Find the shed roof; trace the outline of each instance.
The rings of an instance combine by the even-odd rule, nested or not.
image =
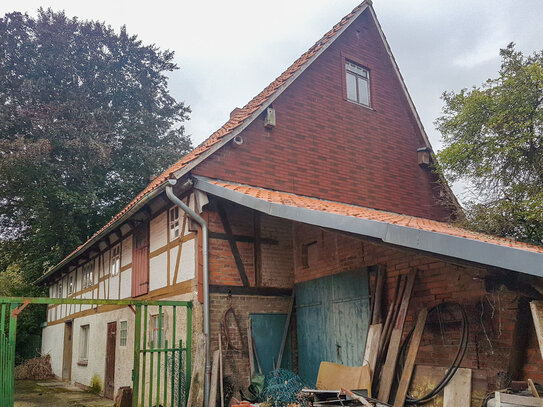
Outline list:
[[[386,243],[485,265],[492,266],[543,277],[543,247],[527,244],[513,240],[470,231],[451,224],[422,218],[305,196],[197,176],[195,188],[204,192],[271,215],[291,220],[379,239]]]

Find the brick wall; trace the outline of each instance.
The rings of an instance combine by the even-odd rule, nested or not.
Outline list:
[[[424,144],[387,54],[380,40],[377,29],[367,13],[363,13],[273,104],[276,111],[277,125],[273,130],[265,130],[262,119],[257,119],[243,131],[244,144],[235,150],[226,145],[193,170],[196,174],[258,186],[434,219],[445,219],[449,213],[438,204],[433,175],[418,166],[416,150]],[[358,61],[370,70],[372,110],[344,100],[344,57]]]
[[[292,227],[291,222],[282,219],[269,216],[261,215],[261,238],[274,240],[278,244],[261,243],[262,267],[262,287],[292,288],[293,281]],[[231,285],[243,285],[228,241],[221,239],[210,239],[210,254],[209,258],[210,276],[210,284]],[[236,205],[230,205],[224,203],[225,210],[234,235],[240,235],[250,237],[254,237],[254,214],[252,210]],[[251,286],[255,286],[254,243],[250,242],[236,242],[249,281]],[[219,215],[212,206],[206,211],[210,232],[224,233],[224,229]]]
[[[412,327],[418,311],[424,307],[431,307],[445,301],[454,301],[462,304],[468,315],[470,332],[468,347],[462,366],[477,370],[477,377],[486,377],[490,390],[499,385],[503,372],[507,372],[517,316],[519,294],[502,287],[494,292],[487,292],[485,285],[486,270],[452,264],[411,252],[367,242],[340,234],[322,230],[308,225],[298,224],[295,228],[295,281],[299,282],[313,279],[340,272],[378,264],[386,264],[387,274],[383,312],[385,316],[400,274],[406,275],[413,267],[419,270],[408,313],[405,332]],[[439,366],[448,366],[454,357],[460,337],[459,313],[453,310],[441,315],[441,324],[435,314],[429,317],[416,363]],[[539,381],[543,381],[543,364],[532,326],[522,375]],[[302,262],[301,245],[317,241],[318,253],[308,267],[304,268]]]
[[[249,383],[249,360],[247,348],[247,330],[249,314],[260,313],[287,313],[290,301],[289,297],[236,296],[232,296],[214,294],[210,296],[211,351],[218,349],[218,337],[223,319],[224,314],[229,307],[233,308],[235,313],[236,319],[239,325],[239,330],[230,312],[226,321],[232,342],[235,347],[241,348],[240,352],[231,348],[225,351],[224,334],[223,337],[223,352],[224,376],[230,378],[237,389],[246,389]],[[292,337],[293,342],[291,346],[295,355],[296,344],[295,328]]]

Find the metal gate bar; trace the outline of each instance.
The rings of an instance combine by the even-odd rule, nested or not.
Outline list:
[[[157,382],[156,405],[160,405],[160,385],[161,375],[160,366],[161,354],[164,353],[165,367],[163,374],[163,406],[167,405],[168,395],[167,391],[168,359],[168,353],[171,353],[170,385],[171,389],[170,398],[172,407],[185,407],[187,402],[191,373],[192,333],[192,301],[120,300],[114,300],[59,298],[33,297],[0,297],[0,398],[0,407],[12,407],[14,402],[15,343],[17,322],[17,315],[27,304],[66,304],[132,306],[136,307],[134,338],[134,361],[132,375],[133,392],[132,407],[141,407],[145,399],[145,391],[146,355],[151,354],[151,370],[154,353],[157,353]],[[154,348],[153,343],[150,350],[146,348],[148,306],[159,306],[158,348]],[[173,328],[171,348],[166,344],[162,348],[162,307],[172,307],[173,313]],[[177,307],[184,307],[186,311],[186,339],[184,348],[182,340],[179,340],[179,346],[175,347],[176,313]],[[141,392],[142,396],[140,405],[140,369],[141,355],[143,355],[143,370]],[[178,373],[177,388],[177,397],[174,397],[175,387],[174,374]],[[143,332],[143,350],[141,346],[142,322],[144,323]],[[9,308],[9,323],[6,327],[6,315]],[[149,405],[152,406],[152,397],[149,397]],[[144,316],[142,320],[142,305],[144,309]],[[182,380],[183,366],[185,371]],[[153,390],[151,385],[150,390],[152,396]]]
[[[183,346],[183,340],[176,338],[177,330],[177,305],[172,305],[172,325],[171,342],[163,336],[163,329],[165,325],[163,308],[166,304],[158,305],[158,324],[156,338],[154,332],[155,327],[152,326],[150,346],[147,346],[148,334],[147,323],[149,316],[148,304],[137,305],[136,312],[136,325],[134,355],[134,377],[133,406],[157,406],[186,407],[191,374],[190,366],[191,358],[192,334],[191,330],[192,324],[192,307],[187,307],[186,321],[187,327],[185,346]],[[147,377],[150,383],[145,382]],[[140,335],[143,329],[143,336]]]

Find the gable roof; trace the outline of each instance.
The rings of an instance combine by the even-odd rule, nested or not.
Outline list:
[[[543,247],[523,243],[512,240],[470,231],[447,223],[343,203],[235,183],[198,176],[193,176],[197,180],[195,188],[201,191],[271,215],[299,222],[361,235],[381,240],[386,243],[481,264],[539,276],[543,276]]]
[[[40,282],[67,264],[81,252],[89,248],[99,240],[107,232],[129,218],[146,203],[163,192],[167,181],[170,177],[180,178],[224,145],[247,127],[299,76],[310,66],[312,62],[328,48],[365,10],[369,10],[377,28],[398,78],[418,127],[427,146],[431,148],[428,138],[399,70],[371,4],[371,0],[365,0],[348,14],[320,39],[306,52],[299,57],[291,66],[242,108],[235,111],[227,122],[207,139],[188,154],[168,168],[156,178],[143,190],[122,210],[89,239],[36,281]],[[445,182],[445,186],[455,201],[454,195]]]

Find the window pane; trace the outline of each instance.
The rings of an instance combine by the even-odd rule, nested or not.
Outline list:
[[[346,74],[346,83],[347,97],[348,99],[356,102],[357,100],[356,81],[356,77],[348,72]]]
[[[369,92],[368,81],[365,79],[361,78],[357,78],[358,82],[359,98],[359,103],[369,106]]]

